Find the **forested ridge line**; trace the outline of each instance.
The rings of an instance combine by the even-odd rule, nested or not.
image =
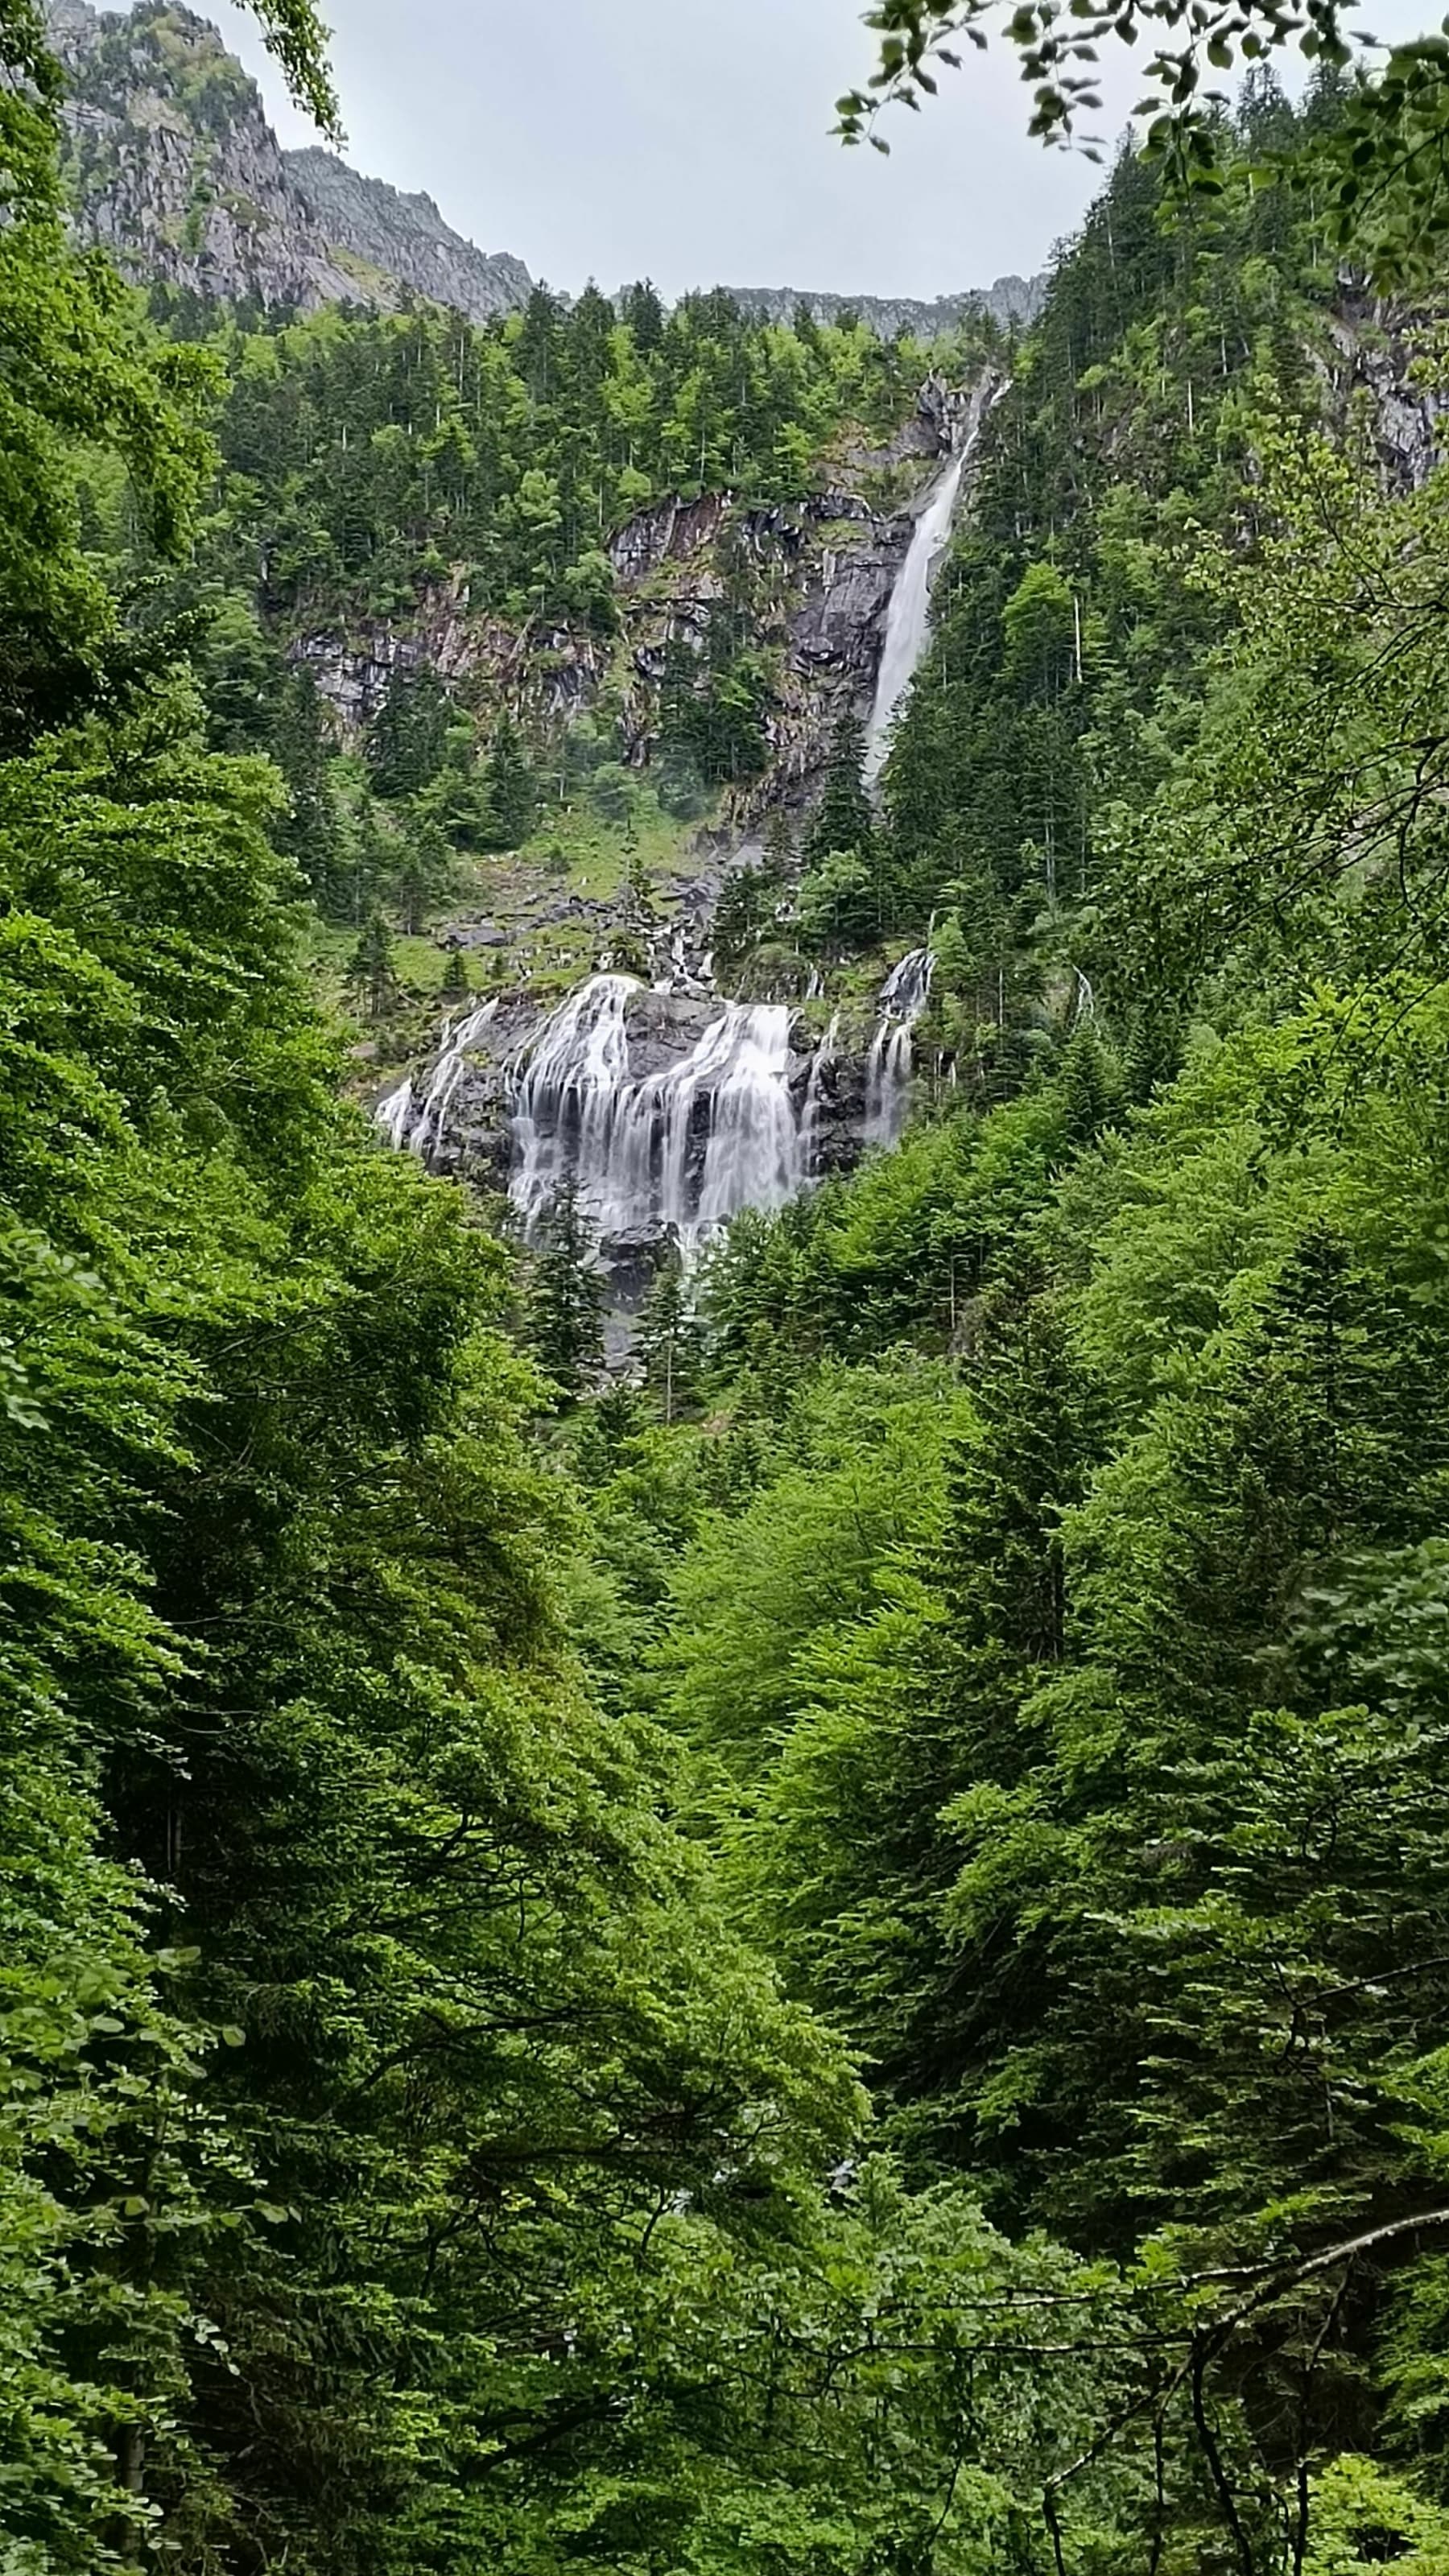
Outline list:
[[[1385,436],[1439,380],[1433,314],[1376,306],[1309,191],[1265,188],[1261,170],[1338,134],[1353,97],[1331,71],[1296,111],[1260,75],[1235,114],[1231,179],[1185,217],[1168,165],[1122,156],[1013,364],[875,807],[848,728],[800,852],[778,843],[726,907],[722,955],[754,990],[860,978],[925,938],[936,964],[906,1142],[658,1279],[629,1384],[596,1372],[597,1297],[578,1230],[521,1256],[480,1204],[386,1150],[355,1105],[357,1033],[316,1000],[317,925],[373,835],[354,1003],[369,1029],[393,1007],[391,941],[439,914],[436,869],[508,863],[557,747],[427,690],[400,694],[358,761],[298,698],[272,740],[273,602],[240,595],[239,479],[290,531],[274,577],[416,583],[442,515],[497,593],[564,576],[617,453],[616,402],[589,446],[588,328],[545,315],[467,345],[509,429],[505,462],[460,452],[445,319],[165,331],[65,234],[54,73],[28,0],[0,0],[1,745],[0,1422],[0,2569],[19,2576],[167,2565],[203,2576],[565,2576],[1190,2576],[1447,2570],[1449,1810],[1446,1806],[1445,522],[1442,468]],[[879,362],[908,383],[846,333],[754,332],[705,298],[652,381],[658,480],[690,375],[783,366],[783,417],[746,436],[700,392],[704,482],[748,471],[802,488]],[[684,790],[723,783],[754,720],[746,601],[727,644],[675,690]],[[341,422],[370,418],[356,555],[308,461]],[[454,468],[386,437],[417,368]],[[311,11],[277,0],[266,23],[324,108]],[[568,543],[521,507],[569,456]],[[639,358],[637,326],[592,316],[608,385]],[[234,441],[312,402],[298,446]],[[540,329],[568,381],[519,371]]]

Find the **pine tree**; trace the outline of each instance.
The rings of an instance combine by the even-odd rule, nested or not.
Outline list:
[[[1062,1061],[1059,1083],[1066,1112],[1068,1132],[1075,1144],[1089,1146],[1112,1121],[1122,1106],[1123,1086],[1118,1066],[1091,1020],[1085,1020],[1074,1030]]]
[[[797,830],[789,811],[782,805],[776,805],[771,812],[765,834],[763,866],[771,881],[782,886],[798,865]]]
[[[548,1374],[570,1400],[578,1397],[603,1363],[605,1283],[597,1261],[597,1239],[582,1209],[577,1181],[570,1177],[559,1184],[541,1225],[534,1258],[529,1303],[530,1337]]]
[[[471,988],[466,952],[460,947],[454,947],[448,951],[442,982],[442,992],[451,999],[467,994]]]
[[[672,1425],[696,1398],[703,1355],[703,1336],[678,1248],[673,1246],[657,1273],[641,1316],[636,1344],[646,1386],[656,1399],[665,1425]]]
[[[527,840],[533,828],[537,810],[537,785],[519,730],[506,710],[499,717],[486,769],[487,796],[491,822],[490,845],[496,849],[515,850]]]
[[[806,861],[813,866],[834,855],[855,854],[868,863],[873,855],[875,835],[874,817],[864,783],[864,733],[858,722],[847,714],[838,727],[820,801],[812,820],[806,843]]]
[[[396,968],[392,936],[380,906],[374,906],[353,954],[347,978],[348,989],[356,996],[364,1017],[377,1022],[387,1018],[396,1006],[400,988]]]
[[[626,289],[622,300],[624,321],[632,335],[636,350],[641,357],[648,357],[659,348],[664,335],[664,316],[661,301],[651,281],[643,280]]]
[[[390,801],[420,794],[438,774],[448,750],[449,704],[442,682],[431,668],[413,672],[399,668],[392,674],[384,700],[372,722],[367,739],[367,757],[373,788],[378,795]]]
[[[765,876],[761,866],[745,866],[734,869],[725,881],[713,914],[711,933],[714,955],[726,970],[734,970],[748,958],[767,933],[769,909],[765,901]]]
[[[429,817],[413,813],[407,824],[408,837],[397,881],[397,895],[405,932],[418,937],[426,930],[428,912],[446,897],[453,874],[453,855],[445,835]]]
[[[951,1506],[938,1570],[943,1594],[953,1607],[953,1636],[964,1665],[973,1667],[983,1654],[994,1672],[1008,1666],[1019,1673],[1060,1660],[1065,1651],[1067,1610],[1062,1535],[1063,1515],[1082,1496],[1100,1438],[1093,1392],[1074,1360],[1060,1315],[1038,1296],[1002,1320],[972,1375],[980,1431],[954,1455],[949,1482]]]
[[[279,694],[269,747],[289,786],[289,810],[275,827],[275,839],[300,868],[321,911],[328,916],[346,910],[348,894],[339,811],[332,780],[332,751],[323,703],[311,670],[304,665],[288,674]]]

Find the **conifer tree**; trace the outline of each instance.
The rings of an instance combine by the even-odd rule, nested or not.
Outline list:
[[[445,966],[441,989],[451,1000],[466,994],[470,991],[470,978],[466,953],[460,945],[449,950]]]
[[[393,672],[383,702],[371,724],[367,739],[367,757],[374,792],[387,800],[405,799],[421,793],[437,775],[446,756],[450,707],[441,681],[430,667],[415,672],[399,667]]]
[[[529,1299],[530,1337],[546,1370],[568,1399],[577,1398],[601,1366],[604,1356],[605,1281],[598,1264],[596,1235],[582,1208],[577,1180],[569,1176],[558,1185],[542,1222],[533,1259]]]
[[[332,752],[323,703],[312,671],[304,664],[288,674],[280,689],[269,747],[289,786],[289,810],[275,828],[277,842],[300,867],[323,914],[345,910],[347,897],[339,813],[332,778]]]
[[[506,709],[498,719],[486,768],[486,787],[491,824],[490,845],[501,850],[516,850],[532,833],[537,807],[537,787],[521,735]]]
[[[637,353],[643,357],[651,356],[659,347],[664,335],[664,312],[659,296],[651,281],[645,280],[626,288],[623,299],[624,321],[632,335]]]
[[[871,805],[864,784],[864,732],[859,723],[847,713],[837,730],[822,792],[806,840],[806,861],[813,867],[830,856],[852,854],[868,862],[874,849],[875,828]]]
[[[453,873],[453,855],[444,834],[427,814],[414,811],[406,822],[406,843],[396,882],[403,927],[410,936],[420,936],[426,928],[428,912],[446,896]]]
[[[396,1005],[400,991],[392,935],[380,906],[374,905],[349,964],[347,983],[365,1017],[378,1022],[390,1016]]]
[[[696,1398],[703,1357],[703,1337],[678,1245],[673,1245],[658,1270],[640,1319],[636,1344],[646,1386],[655,1399],[666,1427],[674,1423]]]

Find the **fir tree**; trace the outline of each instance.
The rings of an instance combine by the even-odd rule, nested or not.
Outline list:
[[[658,350],[664,335],[664,315],[661,301],[651,281],[643,280],[627,288],[622,299],[624,320],[639,356],[648,357]]]
[[[348,972],[348,988],[356,997],[364,1016],[376,1022],[388,1018],[396,1006],[400,990],[391,932],[380,906],[374,906],[354,951]]]
[[[367,757],[373,788],[380,797],[394,801],[418,795],[436,778],[446,756],[449,725],[449,705],[442,683],[430,668],[414,672],[397,668],[367,736]]]
[[[406,843],[397,881],[397,895],[404,929],[409,935],[418,936],[425,932],[429,911],[446,897],[453,875],[453,855],[445,835],[426,814],[414,814],[408,818]]]
[[[498,720],[486,768],[486,789],[491,822],[490,845],[501,850],[516,850],[527,840],[533,828],[537,806],[537,786],[518,728],[506,710]]]
[[[653,1395],[665,1425],[671,1425],[695,1401],[703,1358],[703,1332],[693,1304],[682,1258],[676,1245],[658,1269],[638,1325],[637,1346],[646,1388]]]
[[[598,1266],[596,1237],[583,1211],[577,1182],[571,1176],[558,1185],[540,1227],[532,1265],[529,1301],[530,1336],[544,1367],[567,1399],[577,1398],[601,1367],[604,1356],[605,1281]]]
[[[806,861],[813,866],[832,856],[854,855],[869,864],[874,851],[875,831],[873,812],[864,784],[864,733],[858,722],[847,714],[838,727],[820,800],[813,815],[806,843]]]
[[[323,703],[312,672],[304,665],[289,673],[280,691],[269,747],[287,782],[290,794],[289,809],[276,828],[277,842],[299,866],[321,911],[330,917],[346,911],[349,893],[338,804],[333,783],[333,752]]]

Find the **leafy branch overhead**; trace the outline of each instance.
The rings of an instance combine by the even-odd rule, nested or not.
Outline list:
[[[310,0],[245,0],[260,24],[266,45],[283,70],[294,99],[310,113],[322,132],[335,141],[341,138],[340,110],[327,59],[328,32]]]
[[[877,68],[866,84],[838,100],[838,134],[848,143],[891,149],[879,126],[881,109],[899,104],[916,111],[937,92],[940,73],[962,69],[962,44],[984,51],[994,35],[1016,49],[1031,100],[1027,131],[1047,144],[1074,144],[1095,160],[1104,148],[1090,121],[1101,115],[1103,52],[1111,44],[1146,47],[1143,95],[1134,107],[1152,150],[1164,157],[1181,189],[1220,190],[1228,93],[1213,81],[1290,49],[1351,81],[1352,94],[1334,132],[1286,174],[1315,188],[1327,206],[1339,245],[1358,242],[1387,281],[1426,273],[1449,232],[1449,26],[1394,48],[1371,78],[1372,34],[1349,24],[1340,0],[1067,0],[878,0],[865,21],[879,40]]]

